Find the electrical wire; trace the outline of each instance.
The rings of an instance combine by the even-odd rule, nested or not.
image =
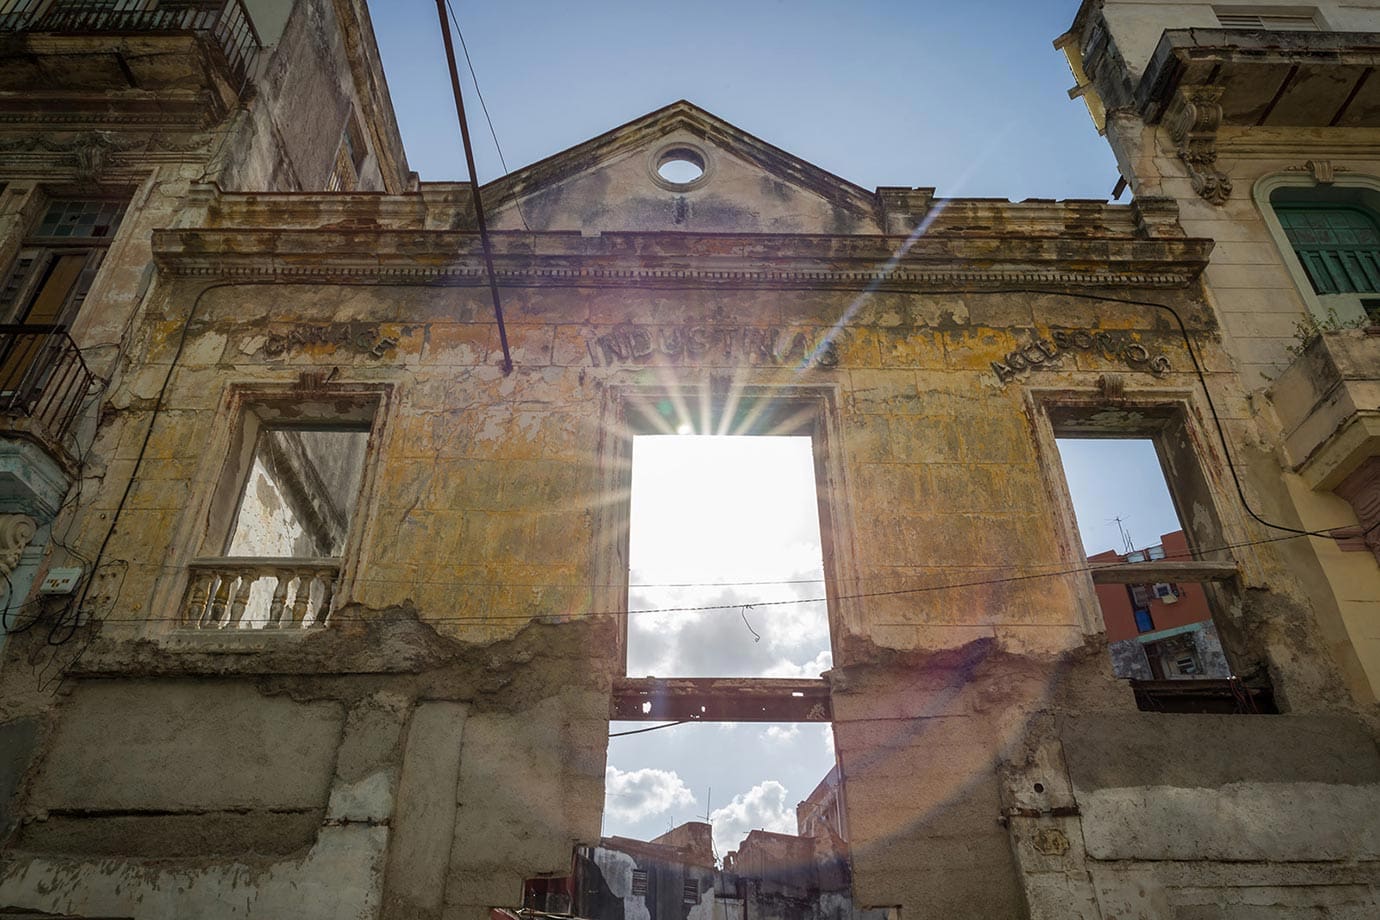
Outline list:
[[[609,733],[608,737],[611,738],[640,734],[655,731],[693,722],[699,720],[687,719],[684,719],[676,721],[633,730]]]
[[[1177,310],[1165,303],[1113,296],[1035,288],[1001,288],[996,290],[960,289],[960,293],[1007,293],[1043,295],[1156,308],[1167,311],[1173,318],[1178,327],[1194,371],[1199,381],[1222,448],[1227,465],[1241,505],[1248,515],[1265,527],[1301,536],[1334,538],[1330,531],[1348,528],[1355,525],[1347,524],[1319,530],[1306,530],[1269,521],[1254,510],[1247,498],[1231,452],[1225,430],[1209,388],[1206,377],[1195,351],[1186,325]]]
[[[6,601],[4,609],[0,613],[0,635],[12,636],[21,634],[31,629],[42,619],[37,615],[19,627],[12,626],[11,616],[16,615],[29,608],[41,606],[41,600],[35,600],[22,604],[17,608],[13,607],[15,594],[12,581],[6,573],[0,572],[0,577],[3,577],[6,588]]]
[[[1186,325],[1174,307],[1155,301],[1036,288],[958,289],[959,294],[1024,294],[1043,295],[1156,308],[1167,311],[1174,318],[1205,397],[1238,496],[1245,511],[1262,526],[1285,532],[1288,536],[1231,544],[1202,552],[1212,552],[1267,544],[1304,536],[1334,539],[1329,531],[1352,527],[1350,523],[1327,529],[1307,530],[1271,522],[1255,511],[1247,498],[1232,455],[1223,425]],[[161,386],[133,468],[118,503],[111,523],[97,551],[91,577],[87,579],[75,607],[79,611],[87,599],[92,582],[135,483],[174,372],[185,348],[189,328],[203,297],[211,291],[223,287],[245,285],[237,282],[224,282],[206,287],[194,301],[181,328],[176,349]],[[1053,571],[879,592],[862,592],[835,596],[835,600],[860,600],[1002,584],[1026,580],[1089,573],[1097,566],[1080,566]],[[737,609],[744,606],[740,603],[670,607],[657,609],[608,611],[574,614],[581,617],[690,612]],[[497,615],[427,617],[426,622],[482,622],[541,619],[528,614],[517,615]],[[827,597],[754,602],[754,606],[780,606],[826,602]],[[166,617],[118,618],[118,622],[164,622]],[[378,622],[378,617],[351,617],[336,613],[332,619]],[[79,612],[70,629],[63,626],[64,643],[80,624]],[[1365,537],[1380,526],[1378,521],[1359,535]],[[904,623],[876,625],[917,625]],[[97,627],[103,620],[92,621]]]
[[[1078,566],[992,578],[878,591],[848,593],[839,595],[751,602],[752,607],[780,607],[841,601],[851,601],[924,594],[960,589],[991,586],[1048,578],[1090,574],[1102,569],[1120,567],[1121,563]],[[662,614],[741,610],[743,602],[729,602],[642,609],[625,609],[571,613],[525,614],[484,614],[422,617],[421,621],[427,623],[485,623],[505,621],[529,621]],[[416,621],[416,616],[352,616],[336,610],[331,616],[331,622],[378,623]],[[1206,548],[1201,553],[1213,553],[1298,539],[1301,533]],[[168,622],[168,617],[150,617],[137,618],[119,617],[115,623]],[[413,584],[410,580],[372,579],[380,583]],[[915,626],[924,624],[908,623],[878,623],[879,626]],[[1184,560],[1184,554],[1166,556],[1164,561]],[[1365,536],[1380,527],[1378,522],[1360,534]]]
[[[68,641],[82,625],[82,613],[103,558],[136,482],[160,414],[163,409],[167,391],[186,345],[189,330],[204,298],[210,292],[224,287],[253,286],[235,282],[218,282],[207,286],[194,299],[180,328],[177,345],[157,395],[133,466],[111,518],[111,522],[95,554],[90,574],[84,579],[80,593],[70,607],[70,628],[66,625],[69,619],[68,615],[60,616],[50,629],[47,644],[51,646],[61,645]],[[55,683],[60,687],[66,675],[90,647],[104,619],[91,616],[87,641],[70,660],[58,672]],[[49,685],[40,676],[40,692]],[[112,602],[119,596],[117,591],[112,597]],[[65,635],[60,641],[55,641],[58,635]],[[43,674],[47,673],[48,665],[44,665]],[[55,654],[49,665],[57,659]]]
[[[461,45],[463,54],[479,101],[493,140],[503,171],[504,178],[507,178],[510,172],[477,79],[477,75],[473,66],[462,31],[459,24],[459,18],[449,0],[445,1],[450,11],[452,24]],[[532,232],[523,213],[515,189],[513,195],[513,203],[525,230]]]

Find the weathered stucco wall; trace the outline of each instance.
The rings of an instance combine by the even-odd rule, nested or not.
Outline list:
[[[55,699],[21,665],[0,669],[0,725],[23,753],[0,765],[15,825],[0,865],[0,899],[33,909],[118,916],[483,917],[491,906],[516,904],[524,877],[568,872],[573,846],[598,839],[611,688],[620,674],[628,443],[640,413],[674,422],[674,396],[721,411],[736,398],[807,408],[818,457],[835,669],[827,676],[853,852],[856,905],[949,916],[1123,917],[1118,898],[1148,893],[1140,917],[1193,916],[1204,889],[1246,891],[1269,870],[1305,880],[1304,909],[1375,883],[1374,829],[1342,825],[1377,794],[1372,728],[1358,716],[1287,545],[1267,541],[1239,506],[1206,392],[1255,495],[1274,507],[1288,500],[1198,280],[1210,247],[1181,233],[1162,207],[934,200],[926,190],[889,190],[871,198],[681,105],[510,184],[552,232],[502,231],[494,238],[514,367],[505,374],[462,186],[395,196],[228,195],[197,186],[185,224],[153,234],[157,275],[131,327],[74,500],[57,523],[109,571],[76,643],[50,651],[41,632],[12,638],[10,662],[43,661],[67,678]],[[1288,718],[1140,715],[1129,686],[1113,678],[1053,438],[1071,426],[1084,433],[1157,434],[1197,547],[1238,571],[1213,593],[1217,626],[1236,673],[1271,687]],[[327,626],[307,629],[200,628],[185,615],[193,560],[220,552],[251,414],[372,425],[367,468]],[[690,137],[708,152],[710,184],[667,190],[650,177],[655,151]],[[1335,770],[1300,766],[1322,731]],[[1157,815],[1142,836],[1123,835],[1130,814]],[[1237,832],[1197,816],[1231,806]],[[1257,751],[1259,772],[1235,773],[1242,747]],[[1110,778],[1088,763],[1127,763]]]
[[[379,66],[371,28],[347,0],[302,0],[294,3],[279,39],[260,55],[253,96],[236,116],[231,128],[234,151],[217,159],[215,178],[227,189],[261,191],[317,191],[325,188],[350,119],[354,117],[362,143],[356,188],[360,191],[401,190],[407,169],[381,75],[366,72],[365,60]],[[380,97],[369,92],[373,85],[382,87]]]

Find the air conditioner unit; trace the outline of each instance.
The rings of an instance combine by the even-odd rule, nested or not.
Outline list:
[[[1158,583],[1153,586],[1153,592],[1156,599],[1165,604],[1175,604],[1179,598],[1174,585],[1167,583]]]

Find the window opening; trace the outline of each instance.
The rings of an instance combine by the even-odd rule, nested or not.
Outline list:
[[[603,836],[691,848],[712,864],[737,850],[753,829],[807,841],[848,839],[835,755],[831,723],[721,723],[688,723],[642,734],[611,738],[604,784]],[[609,728],[614,732],[646,728],[646,723],[614,723]]]
[[[1058,438],[1057,443],[1082,542],[1091,564],[1148,563],[1159,560],[1186,561],[1191,557],[1189,539],[1179,517],[1154,439],[1148,437]],[[1096,589],[1116,677],[1144,680],[1172,680],[1190,678],[1227,678],[1232,676],[1213,621],[1207,594],[1200,583],[1169,584],[1148,579],[1144,584],[1097,584]]]
[[[353,112],[349,116],[342,134],[332,169],[327,179],[325,189],[330,192],[353,191],[357,189],[368,151],[363,133]]]
[[[627,672],[629,676],[815,678],[832,666],[826,603],[802,600],[824,597],[824,572],[812,437],[791,435],[685,435],[639,435],[633,438],[630,509]]]
[[[66,332],[90,289],[110,243],[124,215],[125,202],[112,200],[54,199],[48,206],[25,240],[0,285],[0,323],[21,327],[0,332],[0,391],[14,404],[38,405],[41,392],[59,401],[48,405],[62,406],[64,391],[79,399],[84,396],[86,383],[75,382],[87,372]]]
[[[364,429],[311,429],[263,426],[259,432],[251,467],[242,490],[226,552],[230,556],[304,557],[339,557],[343,551],[347,530],[362,479],[368,434]]]
[[[338,152],[331,171],[326,180],[325,191],[330,192],[344,192],[353,191],[357,184],[357,175],[346,147],[343,143]]]
[[[656,181],[664,187],[675,191],[688,190],[698,186],[706,180],[710,165],[706,154],[695,146],[687,144],[673,144],[656,152],[650,164]]]
[[[232,448],[232,459],[211,510],[212,518],[227,521],[227,528],[209,536],[210,547],[220,547],[220,555],[194,559],[185,608],[186,625],[196,628],[281,628],[325,625],[347,545],[352,518],[363,486],[372,406],[360,405],[345,413],[349,417],[327,424],[277,421],[278,408],[271,405],[245,412],[240,448]]]

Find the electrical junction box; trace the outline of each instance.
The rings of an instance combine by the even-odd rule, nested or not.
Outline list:
[[[74,591],[82,576],[83,570],[78,568],[54,568],[49,570],[39,587],[39,594],[48,595],[65,595],[70,594]]]

